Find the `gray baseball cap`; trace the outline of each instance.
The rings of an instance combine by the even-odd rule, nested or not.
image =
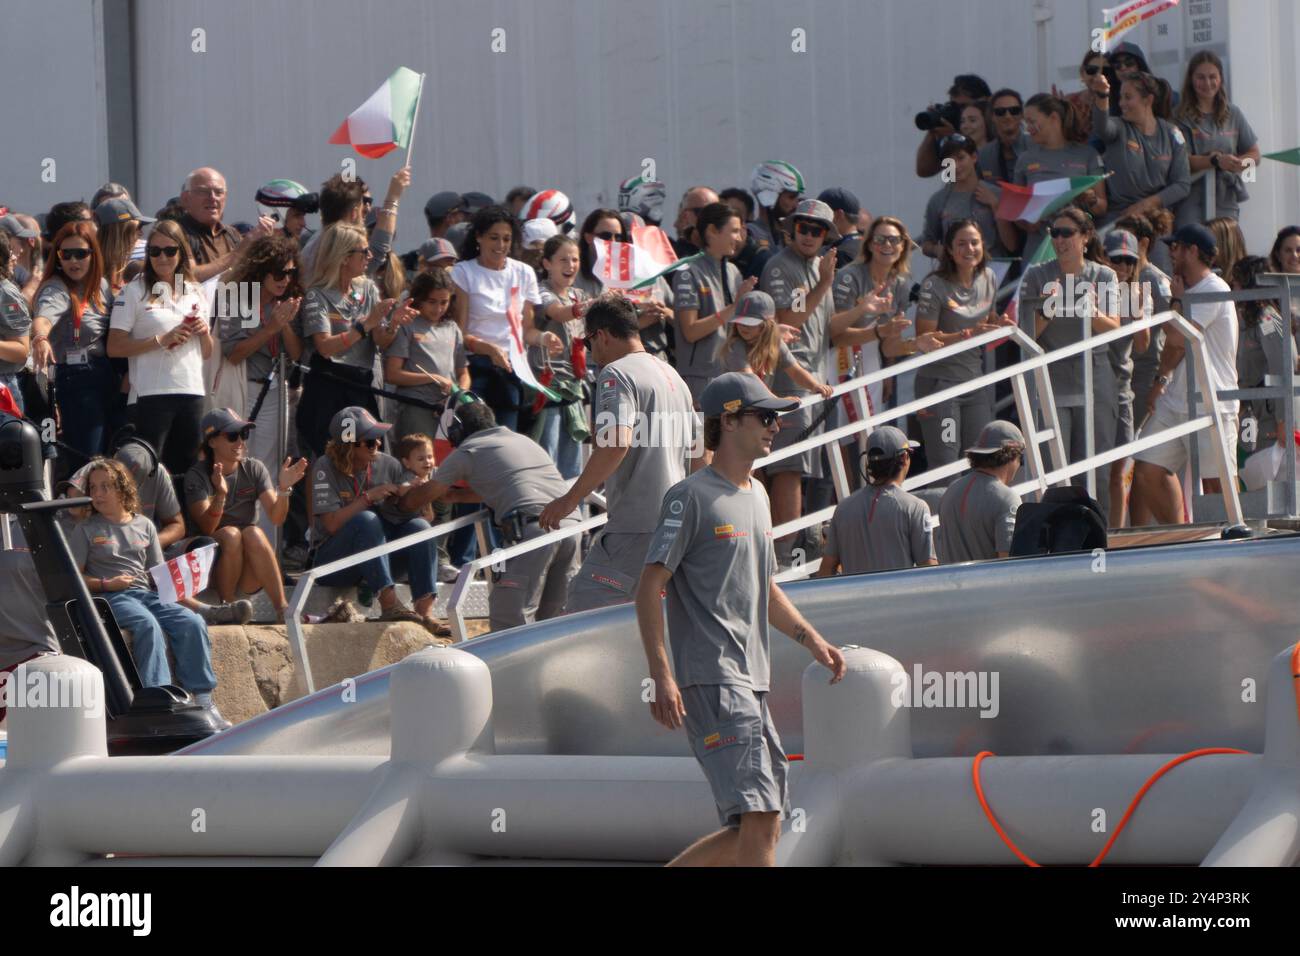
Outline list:
[[[805,199],[800,201],[794,212],[788,217],[787,224],[789,231],[793,234],[797,221],[801,219],[812,221],[823,225],[828,231],[825,242],[835,242],[841,238],[834,226],[833,213],[829,205],[819,199]]]
[[[868,459],[885,459],[894,457],[904,450],[912,450],[920,447],[919,443],[908,439],[906,435],[898,428],[894,426],[882,426],[875,429],[868,437]]]
[[[758,377],[749,373],[727,372],[712,380],[706,387],[700,397],[701,412],[707,417],[718,417],[725,413],[733,413],[749,408],[755,408],[783,412],[792,410],[798,406],[798,400],[781,399],[773,395]]]
[[[459,262],[458,252],[449,240],[439,237],[435,237],[424,241],[419,248],[419,256],[427,262],[432,262],[440,259],[449,258]]]
[[[981,430],[975,446],[968,448],[966,452],[981,454],[991,454],[1001,451],[1004,445],[1008,443],[1015,443],[1023,446],[1027,443],[1020,429],[1010,422],[1003,420],[994,420],[988,424]]]
[[[425,203],[425,211],[428,216],[434,219],[443,219],[453,211],[457,209],[463,209],[465,205],[464,199],[458,192],[444,191],[434,195]]]
[[[739,324],[757,326],[775,318],[776,311],[774,301],[770,295],[757,289],[749,292],[742,296],[736,305],[731,321]]]
[[[98,226],[106,226],[119,222],[124,222],[132,220],[142,223],[151,223],[155,221],[154,217],[145,216],[131,200],[119,197],[105,199],[93,209]]]
[[[377,421],[367,409],[359,406],[348,406],[336,413],[331,420],[329,427],[330,438],[341,441],[345,428],[350,422],[355,429],[355,440],[362,441],[380,437],[393,426]]]
[[[1140,254],[1138,242],[1134,234],[1124,230],[1113,230],[1106,235],[1104,242],[1104,251],[1108,258],[1129,258],[1136,261],[1140,258]]]
[[[13,214],[6,214],[0,217],[0,228],[15,238],[30,239],[37,237],[37,233],[33,230],[23,225],[21,221]]]
[[[231,408],[214,408],[203,416],[200,423],[201,434],[205,439],[217,433],[226,433],[240,431],[247,427],[256,427],[254,423],[239,417]]]

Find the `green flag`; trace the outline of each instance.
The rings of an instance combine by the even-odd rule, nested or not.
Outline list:
[[[1300,165],[1300,147],[1293,149],[1270,153],[1263,154],[1263,158],[1270,159],[1294,165]]]

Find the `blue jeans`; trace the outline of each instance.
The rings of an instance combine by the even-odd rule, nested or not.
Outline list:
[[[130,631],[133,637],[133,654],[142,687],[159,686],[173,683],[167,656],[168,643],[176,660],[179,683],[186,690],[196,693],[209,692],[217,686],[217,680],[212,668],[206,625],[198,614],[181,605],[163,603],[155,592],[138,588],[105,594],[119,628]]]
[[[60,411],[63,440],[66,444],[86,456],[85,460],[103,453],[109,432],[113,430],[116,407],[112,399],[116,392],[117,379],[108,357],[99,357],[84,365],[57,365],[55,379],[57,403]],[[72,468],[79,468],[84,461],[72,462]]]
[[[458,568],[478,558],[477,536],[473,527],[467,527],[456,530],[447,536],[448,557],[450,564]],[[484,510],[485,506],[479,504],[453,504],[449,521]],[[500,539],[495,525],[489,520],[487,526],[487,535],[490,549],[494,550],[500,547]]]
[[[471,379],[471,388],[493,411],[497,424],[514,431],[518,431],[518,417],[522,394],[521,386],[513,374],[495,366],[487,356],[472,355],[467,358]]]
[[[415,600],[433,594],[435,589],[436,546],[434,541],[426,541],[393,554],[394,561],[387,555],[382,555],[349,568],[334,572],[319,579],[322,584],[334,587],[348,587],[363,579],[375,595],[394,583],[394,565],[399,571],[404,567],[407,571],[412,595]],[[365,511],[356,515],[317,549],[315,565],[322,565],[428,528],[428,522],[421,518],[411,519],[401,524],[386,522],[375,511]]]
[[[571,438],[563,423],[562,409],[558,407],[546,407],[541,411],[542,424],[539,444],[553,460],[561,476],[566,479],[575,479],[581,472],[581,446]]]
[[[0,375],[0,385],[6,386],[9,390],[15,404],[20,412],[25,412],[21,383],[18,373],[4,373]]]

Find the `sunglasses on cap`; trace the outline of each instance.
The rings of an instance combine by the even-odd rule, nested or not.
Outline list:
[[[85,259],[91,255],[91,250],[82,248],[63,248],[58,251],[59,259],[66,260],[79,261]]]
[[[180,250],[178,245],[162,246],[156,246],[150,245],[147,250],[149,257],[158,257],[173,258],[177,256]]]
[[[992,111],[995,116],[1000,117],[1009,115],[1014,116],[1020,116],[1023,111],[1022,106],[993,107]]]
[[[799,220],[795,222],[795,230],[797,234],[819,237],[827,233],[826,227],[820,224],[806,220]]]
[[[1078,234],[1080,230],[1070,227],[1053,227],[1049,229],[1049,236],[1054,239],[1061,238],[1069,238]]]
[[[242,429],[223,433],[225,438],[232,443],[242,441],[247,442],[251,434],[251,427],[246,426]]]

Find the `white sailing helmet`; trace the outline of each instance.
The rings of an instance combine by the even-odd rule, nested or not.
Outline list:
[[[634,212],[642,217],[655,223],[661,222],[663,207],[667,197],[665,184],[655,180],[649,180],[640,175],[625,180],[619,185],[618,198],[618,210]]]
[[[518,218],[522,222],[540,218],[547,218],[555,223],[561,234],[569,234],[577,225],[576,214],[568,197],[561,191],[554,189],[545,189],[530,197],[520,211]]]
[[[791,164],[781,161],[764,161],[755,167],[751,176],[751,191],[761,206],[771,209],[782,192],[790,191],[802,195],[805,189],[804,179],[799,171]]]

